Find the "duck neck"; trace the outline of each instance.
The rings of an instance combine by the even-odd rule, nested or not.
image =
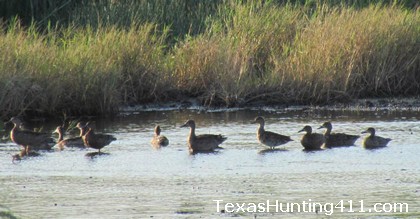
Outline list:
[[[80,137],[83,137],[86,133],[86,127],[82,127],[84,128],[80,128]]]
[[[260,123],[258,130],[258,134],[263,133],[264,133],[264,123]]]
[[[90,136],[95,134],[93,130],[94,129],[89,128],[85,133],[84,137],[85,136]]]
[[[61,131],[59,133],[58,131],[59,136],[58,141],[59,142],[63,140],[63,135]]]
[[[331,128],[327,128],[324,134],[325,135],[330,135],[331,133]]]
[[[191,126],[190,129],[190,138],[195,138],[196,137],[195,132],[195,126]]]
[[[18,130],[19,126],[18,128],[18,124],[14,124],[14,126],[11,131],[10,134],[10,136],[13,136],[13,133]]]

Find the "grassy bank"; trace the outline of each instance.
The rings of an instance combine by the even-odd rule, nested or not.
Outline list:
[[[287,4],[252,2],[223,1],[210,7],[199,9],[194,17],[185,15],[188,8],[167,8],[174,14],[184,14],[184,20],[172,26],[160,23],[159,19],[144,21],[143,14],[112,17],[119,22],[106,22],[107,14],[101,14],[100,19],[87,18],[94,8],[90,5],[72,14],[72,25],[50,27],[38,29],[33,25],[23,28],[17,20],[2,25],[0,36],[0,110],[3,117],[28,112],[47,115],[68,114],[98,114],[115,113],[121,105],[160,101],[179,101],[192,97],[207,105],[233,106],[254,103],[323,103],[363,97],[380,97],[418,94],[420,90],[420,16],[418,11],[397,5],[372,5],[360,8],[351,6],[324,4]],[[190,26],[186,26],[187,20],[192,22]]]

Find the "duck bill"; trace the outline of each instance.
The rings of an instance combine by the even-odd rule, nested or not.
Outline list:
[[[317,129],[321,129],[325,127],[321,126]]]
[[[362,131],[361,134],[369,133],[367,131]]]
[[[299,133],[304,132],[306,130],[302,129],[297,132]]]
[[[189,126],[186,124],[184,124],[179,127],[181,128]]]

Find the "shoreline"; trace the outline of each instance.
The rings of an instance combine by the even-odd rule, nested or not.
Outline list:
[[[31,111],[19,115],[3,116],[3,122],[7,121],[12,116],[21,116],[25,117],[29,120],[36,121],[52,120],[57,119],[62,119],[63,115],[67,119],[78,119],[83,118],[90,119],[94,118],[127,116],[140,114],[144,112],[175,111],[187,110],[202,113],[232,112],[245,110],[254,111],[277,112],[289,112],[293,111],[312,112],[330,111],[333,112],[345,111],[350,112],[374,112],[378,111],[395,112],[420,112],[420,97],[400,98],[392,98],[365,98],[349,101],[349,103],[335,103],[314,105],[284,104],[251,104],[243,106],[233,107],[227,107],[205,106],[199,103],[197,99],[190,99],[182,101],[160,102],[120,106],[117,111],[113,113],[103,114],[58,114],[53,116],[34,113]]]
[[[186,110],[208,112],[223,112],[245,110],[279,111],[280,110],[290,111],[305,110],[338,111],[416,111],[420,111],[420,97],[412,97],[410,98],[364,98],[350,101],[349,103],[336,103],[317,105],[282,104],[270,104],[264,105],[250,104],[249,106],[235,107],[209,107],[198,104],[198,101],[192,99],[188,101],[178,102],[159,103],[141,104],[130,106],[121,106],[117,115],[124,115],[137,114],[143,112],[162,111]]]

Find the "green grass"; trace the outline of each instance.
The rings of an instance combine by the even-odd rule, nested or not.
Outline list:
[[[0,112],[3,117],[27,113],[47,115],[96,115],[116,113],[120,105],[167,101],[181,101],[188,97],[198,98],[203,105],[238,106],[254,103],[268,104],[289,103],[317,104],[363,97],[376,97],[414,95],[420,91],[420,16],[418,10],[400,5],[380,3],[361,7],[362,1],[354,1],[347,5],[326,1],[307,1],[303,4],[286,3],[277,1],[243,1],[218,1],[213,4],[207,3],[182,4],[178,1],[161,1],[151,4],[147,1],[111,1],[99,1],[95,4],[76,5],[77,10],[69,13],[67,25],[51,24],[44,26],[33,23],[27,27],[15,18],[1,24],[0,44]]]

